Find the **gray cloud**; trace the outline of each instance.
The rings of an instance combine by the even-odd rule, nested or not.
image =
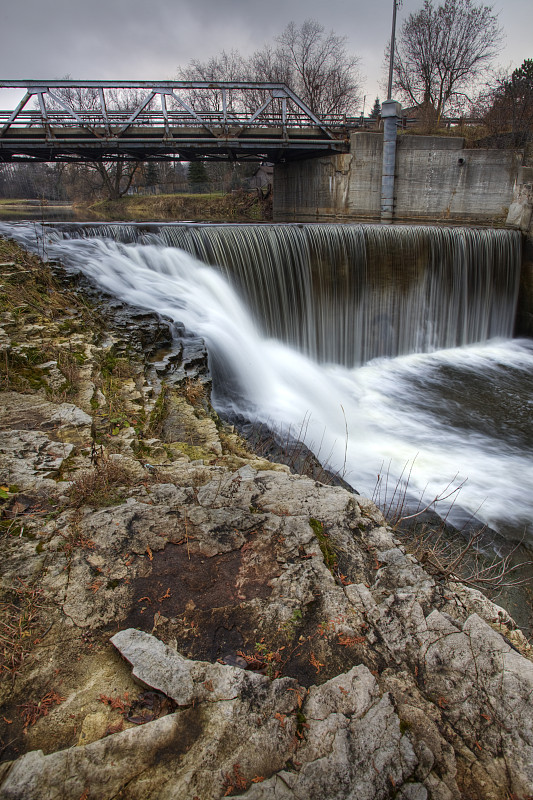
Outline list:
[[[379,93],[384,49],[390,35],[392,0],[335,0],[326,4],[321,0],[213,0],[153,0],[149,3],[144,0],[20,0],[5,5],[0,15],[0,79],[61,78],[68,74],[77,79],[169,79],[175,77],[178,65],[184,65],[193,58],[203,60],[221,51],[236,49],[247,55],[281,32],[290,20],[300,23],[306,18],[316,18],[327,28],[347,37],[350,51],[360,56],[368,104]],[[533,21],[533,5],[530,0],[501,0],[496,8],[507,37],[500,58],[501,66],[518,66],[526,57],[533,57],[530,35]],[[399,12],[399,22],[422,5],[422,0],[405,0]]]

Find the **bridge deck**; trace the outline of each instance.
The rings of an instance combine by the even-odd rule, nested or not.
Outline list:
[[[58,161],[115,160],[119,157],[126,159],[157,160],[177,159],[188,161],[200,159],[211,160],[254,160],[274,162],[309,158],[331,153],[348,151],[349,143],[346,137],[331,139],[325,137],[319,128],[281,128],[229,129],[210,132],[199,128],[181,127],[154,127],[132,127],[119,137],[110,135],[102,128],[95,128],[93,134],[82,128],[57,129],[53,128],[14,128],[0,138],[0,162],[19,161]]]

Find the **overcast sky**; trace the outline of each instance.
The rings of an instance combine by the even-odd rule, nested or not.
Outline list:
[[[300,25],[306,18],[316,19],[328,29],[347,37],[349,52],[360,56],[367,110],[380,90],[384,48],[390,36],[393,0],[237,0],[78,0],[5,0],[0,15],[0,79],[59,79],[69,75],[74,79],[158,80],[175,78],[178,67],[194,58],[205,60],[221,51],[236,49],[246,56],[278,35],[291,20]],[[506,34],[499,61],[502,67],[517,67],[526,58],[533,58],[533,0],[498,0],[493,7]],[[398,27],[409,13],[421,7],[423,0],[404,0],[398,16]],[[21,95],[0,91],[0,107],[6,108]]]

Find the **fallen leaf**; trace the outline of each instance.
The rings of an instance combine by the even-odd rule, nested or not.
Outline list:
[[[338,643],[343,646],[353,646],[358,643],[362,643],[366,641],[365,636],[356,636],[350,637],[346,635],[339,634],[338,639]]]
[[[142,716],[140,715],[128,716],[127,719],[130,722],[137,725],[142,725],[152,721],[155,719],[155,715],[152,713],[148,713]]]
[[[318,674],[320,672],[320,668],[326,665],[320,662],[319,661],[314,654],[315,653],[311,653],[309,660],[309,661],[313,667],[314,666]]]

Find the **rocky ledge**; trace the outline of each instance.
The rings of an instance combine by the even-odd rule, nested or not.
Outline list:
[[[373,503],[340,487],[328,486],[258,457],[210,408],[205,360],[195,340],[134,309],[90,304],[86,296],[9,243],[0,241],[3,310],[0,333],[3,390],[0,394],[1,591],[0,596],[1,797],[82,800],[111,798],[207,800],[229,796],[310,800],[401,798],[412,800],[462,798],[492,800],[530,797],[533,793],[533,667],[529,645],[505,612],[475,590],[424,569],[406,549]]]

